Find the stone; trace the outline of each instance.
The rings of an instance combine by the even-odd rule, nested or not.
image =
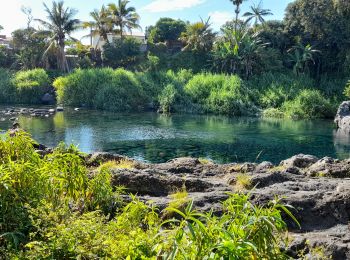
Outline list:
[[[338,129],[340,129],[349,133],[350,133],[350,101],[346,101],[342,102],[338,109],[334,122],[336,123]]]
[[[51,105],[55,103],[56,99],[55,101],[55,96],[53,94],[47,93],[46,94],[45,93],[41,99],[42,103],[47,105]]]
[[[285,160],[280,163],[280,167],[281,166],[288,168],[293,167],[301,168],[305,168],[317,162],[318,160],[318,158],[314,156],[310,155],[298,154],[300,155],[296,155],[289,159]]]
[[[56,109],[57,112],[60,112],[64,111],[64,108],[60,106],[59,105]]]

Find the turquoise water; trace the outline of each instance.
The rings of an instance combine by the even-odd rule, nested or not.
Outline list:
[[[297,153],[312,154],[320,157],[329,156],[343,159],[350,157],[350,136],[336,132],[332,121],[317,120],[309,121],[297,121],[273,119],[243,118],[232,118],[213,116],[176,115],[169,117],[153,113],[131,114],[116,114],[104,112],[83,110],[79,111],[68,110],[49,118],[34,118],[22,116],[18,118],[21,126],[32,134],[33,138],[39,142],[51,147],[57,145],[60,141],[76,144],[84,152],[104,151],[126,155],[141,160],[152,162],[163,162],[173,158],[187,156],[208,158],[220,163],[252,161],[260,162],[266,160],[276,163]],[[12,123],[7,120],[0,123],[0,129],[7,129]]]

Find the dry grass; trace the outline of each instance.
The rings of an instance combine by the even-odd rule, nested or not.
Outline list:
[[[238,190],[244,190],[251,189],[252,187],[251,177],[249,175],[245,174],[241,173],[243,174],[238,174],[236,177],[235,189]]]
[[[99,169],[105,168],[103,169],[133,169],[135,167],[135,163],[132,161],[127,159],[123,159],[119,161],[109,161],[100,165]]]
[[[171,201],[170,200],[168,207],[164,210],[172,209],[170,208],[180,209],[184,207],[188,202],[189,201],[188,194],[188,193],[184,187],[183,189],[174,193],[170,195]]]
[[[205,165],[209,164],[213,164],[214,163],[210,160],[206,158],[198,158],[198,159],[200,163]]]

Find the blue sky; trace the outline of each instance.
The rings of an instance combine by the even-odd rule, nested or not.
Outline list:
[[[218,30],[222,24],[231,19],[234,15],[234,8],[232,4],[229,0],[131,0],[131,5],[135,6],[141,17],[141,26],[144,28],[155,23],[161,17],[167,17],[178,18],[192,22],[199,20],[201,17],[205,19],[210,16],[213,27]],[[20,12],[21,6],[31,7],[35,18],[44,18],[45,14],[43,10],[43,1],[49,5],[52,1],[32,0],[8,0],[2,6],[0,12],[0,23],[5,29],[0,33],[10,35],[13,30],[25,27],[26,23],[26,17]],[[70,7],[77,9],[79,12],[76,17],[84,21],[89,19],[89,12],[96,8],[100,8],[101,4],[108,4],[114,0],[66,0],[65,4]],[[287,6],[293,0],[263,0],[263,7],[272,11],[275,14],[268,19],[282,19],[284,15],[284,11]],[[250,5],[254,4],[258,4],[260,0],[248,0],[243,5],[242,12],[248,10]],[[78,38],[87,33],[85,32],[79,32],[74,35]]]

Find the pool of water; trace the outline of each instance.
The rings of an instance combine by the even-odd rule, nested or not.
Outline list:
[[[215,116],[181,115],[165,116],[154,113],[130,114],[117,114],[105,112],[84,110],[76,111],[68,109],[49,118],[36,118],[20,116],[19,121],[21,127],[30,132],[37,141],[51,147],[62,141],[75,144],[83,151],[88,153],[98,151],[113,152],[141,160],[152,162],[164,162],[173,158],[186,156],[201,157],[211,159],[219,163],[253,161],[259,162],[267,160],[276,163],[284,159],[299,153],[312,154],[320,157],[329,156],[342,159],[350,157],[350,137],[335,130],[333,122],[324,120],[298,121],[271,119],[245,118],[231,118]],[[0,129],[6,129],[11,126],[11,122],[7,120],[0,123]]]

